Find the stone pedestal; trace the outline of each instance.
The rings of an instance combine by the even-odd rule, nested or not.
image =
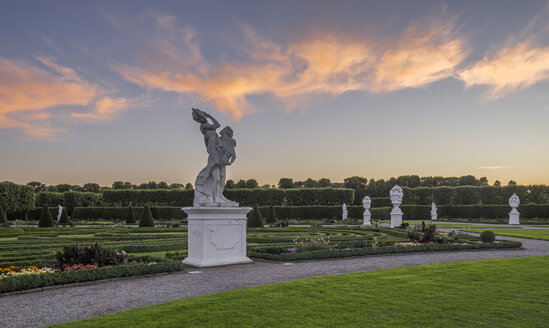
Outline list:
[[[433,215],[432,213],[431,218],[432,222],[433,221],[437,220],[437,215],[435,214]]]
[[[184,264],[199,267],[205,267],[244,263],[250,263],[253,261],[246,256],[246,214],[253,208],[245,207],[187,207],[182,209],[188,216],[188,257],[183,260]]]
[[[363,216],[363,225],[371,225],[371,214],[369,210],[367,209],[365,209]]]
[[[520,224],[519,220],[519,216],[520,214],[516,208],[513,208],[511,212],[509,212],[509,224]]]
[[[402,219],[403,213],[397,204],[392,210],[390,214],[391,218],[391,227],[399,227],[402,223]]]

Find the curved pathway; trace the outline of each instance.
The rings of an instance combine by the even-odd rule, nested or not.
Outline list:
[[[519,238],[505,237],[501,239],[522,241],[523,249],[505,250],[481,250],[449,252],[415,253],[369,256],[317,261],[286,263],[260,261],[250,264],[198,269],[190,268],[183,272],[71,285],[0,296],[0,327],[39,327],[123,311],[139,307],[230,290],[313,277],[409,266],[472,260],[549,255],[549,241]]]

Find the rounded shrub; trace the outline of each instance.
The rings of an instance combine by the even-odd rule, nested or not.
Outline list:
[[[143,210],[141,214],[139,223],[139,227],[153,227],[155,226],[154,221],[152,214],[148,205],[146,205],[143,209]]]
[[[254,206],[252,211],[249,214],[247,225],[249,227],[262,227],[264,226],[264,222],[258,209],[257,206]]]
[[[481,233],[480,238],[483,243],[493,243],[495,240],[495,235],[492,231],[488,230],[486,230]]]
[[[132,224],[136,223],[135,214],[134,216],[133,210],[131,206],[128,207],[128,212],[126,220],[126,224]]]
[[[48,207],[45,204],[42,208],[38,226],[41,227],[52,227],[54,226],[52,217]]]

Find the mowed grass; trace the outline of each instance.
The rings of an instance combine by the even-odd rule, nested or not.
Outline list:
[[[536,239],[549,240],[549,229],[505,229],[501,230],[497,229],[491,229],[497,235],[509,236],[514,237],[520,237],[525,238]],[[474,232],[481,233],[486,229],[472,229],[468,231]]]
[[[61,325],[59,327],[423,327],[547,327],[549,319],[549,257],[538,257],[462,262],[382,270],[309,279],[232,291],[167,303]]]

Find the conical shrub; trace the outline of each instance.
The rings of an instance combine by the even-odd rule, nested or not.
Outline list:
[[[258,209],[257,206],[254,206],[253,210],[250,212],[247,224],[248,227],[262,227],[264,226],[264,222],[262,216],[261,218],[261,214]]]
[[[54,226],[52,217],[50,212],[47,206],[45,204],[42,209],[39,221],[39,227],[52,227]]]
[[[0,225],[3,226],[7,226],[9,225],[7,219],[6,214],[3,208],[0,208]]]
[[[126,220],[126,224],[135,224],[136,222],[135,216],[133,212],[133,210],[131,206],[128,207],[128,212]]]
[[[274,207],[271,205],[269,208],[268,214],[266,220],[267,223],[270,224],[275,223],[277,222],[277,218]]]
[[[64,227],[68,225],[71,225],[71,223],[68,216],[65,208],[63,208],[61,214],[59,223]]]
[[[139,223],[139,227],[153,227],[155,226],[154,221],[152,214],[148,205],[145,205],[145,206],[141,214]]]

